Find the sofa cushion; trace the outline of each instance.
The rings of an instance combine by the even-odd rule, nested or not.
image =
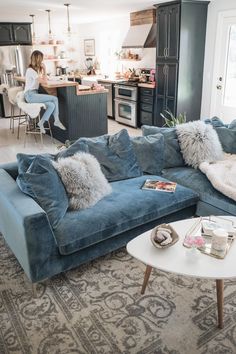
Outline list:
[[[142,132],[144,136],[152,135],[154,134],[161,133],[164,137],[164,168],[168,168],[175,167],[185,166],[185,165],[182,154],[180,150],[180,148],[176,132],[176,128],[171,128],[148,126],[144,125],[143,127],[142,125]]]
[[[126,129],[122,129],[121,131],[113,135],[105,135],[93,138],[81,138],[79,139],[67,149],[60,152],[57,157],[66,157],[74,155],[76,152],[81,151],[88,152],[96,157],[100,164],[103,172],[108,181],[114,181],[141,176],[142,172],[138,164],[137,160],[130,138]]]
[[[33,154],[34,155],[28,154],[18,153],[17,155],[18,169],[18,173],[24,173],[27,171],[31,164],[34,160],[36,156],[40,156],[53,160],[55,159],[55,155],[49,154],[43,154],[39,155]]]
[[[219,118],[215,117],[214,117],[210,119],[205,119],[205,123],[213,125],[217,133],[223,149],[226,153],[236,154],[236,120],[233,120],[229,125],[225,125]]]
[[[138,161],[138,163],[141,168],[143,173],[152,174],[160,174],[163,168],[164,160],[164,138],[162,134],[156,134],[152,135],[144,136],[131,137],[132,144]]]
[[[60,221],[64,216],[68,208],[68,200],[66,192],[62,182],[59,176],[54,168],[52,164],[52,160],[47,156],[37,155],[39,156],[34,157],[31,163],[26,172],[20,172],[17,178],[17,183],[20,189],[25,193],[31,196],[42,208],[46,212],[49,219],[50,223],[53,228],[57,226]]]
[[[112,184],[112,193],[104,198],[91,208],[78,211],[68,211],[54,232],[57,243],[61,254],[67,255],[102,241],[111,237],[117,236],[121,233],[164,216],[196,204],[199,195],[191,190],[178,185],[177,186],[175,193],[168,193],[140,189],[148,176],[142,176],[137,178],[114,182]],[[151,175],[149,178],[164,180],[160,177]]]
[[[219,127],[217,127],[215,128],[218,135],[223,149],[226,153],[236,154],[236,128]]]
[[[214,189],[212,185],[205,175],[199,170],[188,167],[182,168],[175,168],[167,169],[163,170],[163,177],[175,182],[179,183],[186,187],[191,188],[195,191],[200,194],[200,200],[206,203],[216,207],[232,215],[236,215],[236,203],[231,199],[225,196],[221,193]]]

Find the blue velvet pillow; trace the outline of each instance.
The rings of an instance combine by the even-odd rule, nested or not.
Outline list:
[[[103,135],[98,137],[92,138],[80,138],[73,144],[68,148],[64,150],[58,154],[57,158],[61,157],[65,157],[73,155],[79,151],[84,151],[89,153],[96,157],[100,164],[103,172],[108,181],[115,181],[130,178],[138,177],[142,175],[142,172],[139,166],[130,138],[126,129],[124,129],[119,132],[113,135]]]
[[[225,125],[219,118],[215,117],[212,117],[214,118],[203,120],[208,124],[212,124],[215,129],[217,133],[223,149],[226,153],[236,154],[236,120],[233,120],[229,125]]]
[[[236,128],[232,129],[225,127],[216,127],[215,129],[217,133],[223,149],[226,153],[236,154]]]
[[[223,121],[219,118],[215,116],[213,118],[209,119],[209,118],[204,120],[205,123],[207,124],[211,124],[214,128],[217,127],[224,127],[225,125]]]
[[[54,168],[52,164],[52,160],[48,156],[36,155],[32,160],[26,172],[20,172],[17,178],[17,183],[20,189],[25,193],[32,197],[42,208],[47,214],[51,225],[55,229],[59,223],[64,216],[68,208],[68,198],[63,184],[59,176]],[[16,156],[21,162],[24,158],[23,153]],[[27,161],[29,155],[25,155],[25,161]]]
[[[18,173],[25,173],[28,169],[31,164],[37,155],[34,154],[34,155],[19,153],[17,154],[18,168]],[[54,160],[55,158],[55,156],[51,154],[43,154],[40,156],[43,156],[50,159]]]
[[[144,173],[155,175],[160,174],[163,168],[164,164],[164,138],[162,134],[154,134],[154,135],[131,137],[132,144],[138,161],[139,165]]]
[[[185,165],[182,154],[180,150],[180,148],[175,128],[157,127],[144,125],[143,124],[142,129],[143,136],[153,135],[158,133],[163,135],[164,137],[164,164],[163,168],[181,167]]]

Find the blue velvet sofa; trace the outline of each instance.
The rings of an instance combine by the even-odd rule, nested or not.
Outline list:
[[[112,193],[101,200],[93,207],[78,211],[66,211],[65,215],[55,224],[50,217],[34,198],[22,192],[16,179],[22,172],[22,167],[29,167],[12,163],[0,166],[0,230],[9,246],[21,265],[30,281],[36,283],[64,271],[71,269],[125,245],[129,240],[161,223],[174,221],[195,215],[198,194],[188,188],[178,185],[174,194],[140,189],[147,178],[146,172],[151,172],[148,178],[163,179],[158,172],[162,167],[162,155],[163,145],[155,142],[164,142],[160,133],[156,137],[136,138],[133,147],[123,140],[118,148],[117,138],[112,141],[105,136],[92,139],[81,139],[66,150],[51,158],[65,157],[72,155],[79,150],[86,151],[89,144],[89,152],[94,153],[100,162],[104,172],[112,186]],[[45,175],[42,175],[42,185],[46,186]],[[109,165],[111,158],[115,158],[113,165]],[[143,139],[147,149],[143,152]],[[149,153],[153,155],[153,160],[148,157]],[[136,166],[139,161],[142,169]],[[140,158],[136,162],[136,153]],[[34,156],[28,158],[35,161]],[[125,171],[123,176],[118,174]],[[113,157],[109,156],[113,150]],[[110,148],[106,148],[110,143]],[[122,165],[122,170],[118,167]],[[122,164],[125,160],[126,165]]]
[[[125,245],[129,240],[163,222],[170,222],[190,217],[196,215],[236,215],[236,203],[215,190],[201,172],[186,166],[183,160],[174,128],[162,128],[143,126],[143,136],[127,140],[127,134],[122,133],[122,138],[119,145],[120,137],[113,139],[108,136],[88,139],[82,138],[53,158],[70,156],[79,151],[85,151],[94,154],[100,163],[103,171],[112,186],[112,193],[101,200],[93,207],[79,211],[67,211],[55,226],[50,218],[50,214],[43,209],[36,200],[21,191],[16,181],[20,168],[17,163],[13,163],[0,166],[0,229],[7,243],[15,255],[31,282],[38,282],[64,271],[71,269]],[[167,179],[178,182],[175,194],[141,190],[142,186],[147,177],[155,179]],[[222,126],[216,128],[225,151],[235,153],[236,130],[234,126],[230,127]]]

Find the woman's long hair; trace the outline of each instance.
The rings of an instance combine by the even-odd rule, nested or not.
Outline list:
[[[31,61],[29,65],[30,68],[34,69],[37,73],[41,73],[43,70],[42,62],[43,60],[43,53],[41,51],[37,50],[36,50],[32,52],[31,57]]]

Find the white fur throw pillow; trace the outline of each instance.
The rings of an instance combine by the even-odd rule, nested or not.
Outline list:
[[[190,123],[181,124],[176,126],[176,130],[180,146],[181,151],[186,164],[196,168],[204,161],[211,162],[223,159],[223,152],[222,147],[216,132],[212,126],[201,121],[188,122]]]
[[[111,193],[112,189],[101,170],[100,165],[95,157],[90,154],[82,152],[80,152],[70,157],[57,159],[59,160],[53,163],[54,168],[56,169],[60,176],[67,192],[69,199],[69,207],[71,210],[75,210],[88,208],[94,205],[105,196]]]

